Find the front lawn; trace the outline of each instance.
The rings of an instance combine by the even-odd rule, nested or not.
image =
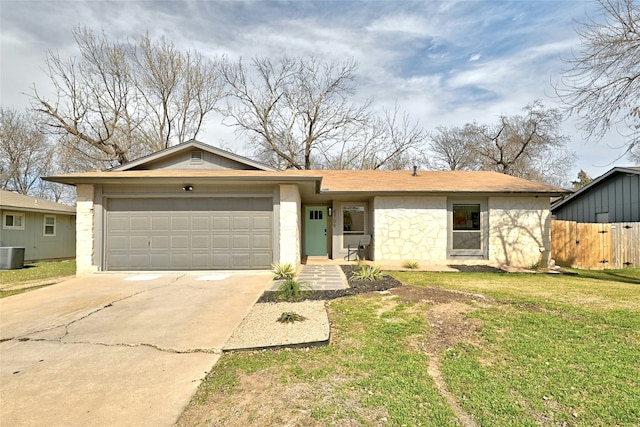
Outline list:
[[[0,270],[0,298],[24,292],[54,283],[56,279],[69,276],[74,276],[76,271],[76,264],[75,260],[67,260],[65,261],[54,261],[38,262],[30,264],[26,264],[24,268],[11,270]],[[26,286],[31,283],[35,286]]]
[[[319,348],[227,353],[208,375],[177,425],[286,425],[495,426],[640,426],[640,269],[629,269],[600,273],[576,271],[577,275],[403,272],[392,275],[407,285],[390,291],[343,298],[328,303],[332,324],[331,345]]]

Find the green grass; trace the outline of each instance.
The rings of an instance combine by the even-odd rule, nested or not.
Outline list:
[[[255,424],[333,425],[446,426],[460,425],[448,403],[438,392],[434,382],[427,372],[428,357],[437,357],[446,387],[458,406],[480,426],[639,426],[640,422],[640,286],[640,269],[616,271],[594,272],[575,271],[575,275],[399,272],[391,274],[407,284],[442,288],[487,296],[475,298],[466,320],[477,327],[472,339],[455,343],[436,355],[426,355],[421,344],[430,340],[431,327],[427,321],[430,302],[405,303],[388,296],[372,294],[345,298],[331,302],[332,341],[330,346],[305,350],[295,349],[225,354],[203,382],[191,406],[224,408],[223,413],[244,408],[238,402],[267,401],[267,405],[278,403],[278,418],[262,418],[260,406],[245,409],[254,413]],[[264,390],[257,390],[247,378],[262,379]]]
[[[470,314],[482,324],[481,344],[461,343],[442,354],[442,368],[449,391],[456,395],[461,407],[481,425],[506,426],[562,425],[577,426],[640,426],[640,332],[640,286],[632,283],[640,277],[640,269],[602,272],[576,271],[576,276],[470,274],[429,274],[399,273],[393,275],[408,283],[439,286],[460,291],[480,292],[500,300],[500,304],[491,304]]]
[[[234,396],[241,384],[241,376],[255,375],[272,378],[273,389],[268,392],[269,396],[278,396],[282,388],[310,387],[322,391],[314,394],[312,400],[288,401],[288,410],[294,411],[303,405],[311,418],[322,425],[331,425],[342,420],[351,420],[358,425],[379,425],[385,417],[389,425],[456,426],[455,416],[438,393],[426,370],[427,356],[407,344],[413,338],[423,336],[428,328],[424,316],[412,309],[411,304],[400,304],[380,314],[385,308],[378,297],[361,297],[333,301],[331,306],[336,315],[332,331],[332,345],[308,350],[291,349],[287,350],[225,354],[203,383],[194,400],[193,405],[204,404],[210,399],[219,403],[220,395]],[[260,423],[270,423],[268,419]]]
[[[44,286],[37,286],[20,289],[12,289],[14,286],[23,285],[33,282],[39,283],[58,278],[75,275],[76,269],[76,264],[75,260],[69,260],[67,261],[45,262],[38,262],[31,264],[26,264],[23,269],[7,270],[0,270],[0,283],[3,289],[0,292],[0,298],[37,289]]]

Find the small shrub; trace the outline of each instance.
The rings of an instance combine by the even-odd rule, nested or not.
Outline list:
[[[283,312],[277,320],[278,322],[283,323],[292,323],[298,321],[302,321],[306,320],[306,317],[294,312]]]
[[[307,286],[307,282],[300,281],[293,279],[287,279],[282,283],[280,284],[277,292],[280,299],[284,299],[287,300],[299,297],[303,289]]]
[[[359,270],[355,271],[352,275],[352,279],[361,280],[366,280],[373,281],[378,280],[382,278],[382,274],[380,266],[376,266],[364,264],[359,267]]]
[[[409,269],[418,269],[419,267],[419,265],[417,261],[406,261],[403,263],[403,267]]]
[[[296,276],[297,272],[296,268],[292,264],[288,263],[279,263],[272,265],[273,280],[285,280],[292,279]]]

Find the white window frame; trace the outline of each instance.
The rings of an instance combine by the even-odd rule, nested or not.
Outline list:
[[[54,237],[56,236],[57,226],[57,219],[55,215],[48,214],[44,214],[43,221],[43,236],[46,237]],[[48,235],[47,231],[47,227],[51,227],[52,226],[53,228],[53,233]],[[53,219],[53,224],[47,224],[47,219],[50,219],[49,218]]]
[[[16,212],[4,212],[2,220],[2,228],[8,230],[25,230],[25,223],[26,217],[24,213]],[[7,225],[7,217],[12,215],[14,225]],[[15,222],[16,217],[21,218],[19,227],[15,225],[16,221]]]

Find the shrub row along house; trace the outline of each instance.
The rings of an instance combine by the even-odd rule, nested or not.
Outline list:
[[[73,258],[76,254],[76,211],[75,207],[23,195],[7,191],[0,190],[0,215],[2,219],[2,225],[0,229],[0,247],[24,247],[24,261],[65,258]]]
[[[77,189],[78,239],[77,252],[78,274],[119,270],[267,269],[275,262],[298,264],[306,257],[345,258],[351,248],[367,243],[367,257],[383,265],[414,259],[422,264],[475,263],[529,266],[547,260],[549,255],[550,197],[565,194],[566,190],[493,172],[446,171],[294,170],[278,171],[249,159],[192,140],[108,171],[71,174],[46,178],[52,181],[75,185]]]

